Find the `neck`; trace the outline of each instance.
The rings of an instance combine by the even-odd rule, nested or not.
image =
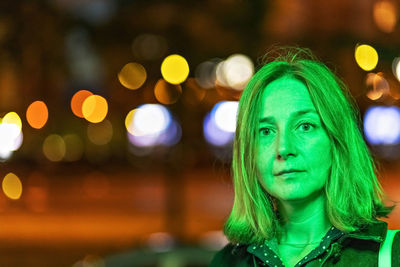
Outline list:
[[[278,200],[278,210],[281,215],[282,235],[280,239],[280,243],[293,244],[306,244],[319,241],[322,239],[331,226],[331,224],[326,214],[325,206],[326,200],[325,196],[322,193],[306,200]]]

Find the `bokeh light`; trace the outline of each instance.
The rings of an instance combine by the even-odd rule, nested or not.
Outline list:
[[[176,84],[171,84],[162,79],[160,79],[156,84],[154,90],[154,94],[156,98],[160,103],[165,104],[172,104],[178,101],[179,98],[182,93],[182,88],[180,84],[174,85]]]
[[[22,184],[18,176],[13,173],[8,173],[4,178],[2,182],[2,189],[4,193],[7,197],[11,199],[16,200],[20,198],[22,193]]]
[[[88,139],[93,143],[97,145],[104,145],[110,142],[112,138],[113,134],[113,127],[110,121],[106,119],[99,123],[95,124],[89,124],[87,130]]]
[[[0,123],[0,150],[3,151],[15,151],[20,147],[22,143],[23,137],[22,131],[18,133],[20,134],[19,135],[15,137],[15,134],[14,136],[16,126],[12,124],[2,123]]]
[[[64,141],[65,145],[65,154],[63,159],[66,161],[71,162],[77,161],[81,159],[83,155],[84,149],[84,145],[81,139],[78,135],[71,133],[73,134],[68,134],[63,136]]]
[[[4,116],[2,120],[2,124],[7,125],[8,125],[9,129],[9,133],[13,139],[17,138],[20,133],[22,128],[22,124],[21,120],[19,116],[16,112],[9,112]]]
[[[55,162],[61,161],[64,157],[66,152],[66,146],[63,138],[60,136],[56,134],[51,134],[53,135],[50,135],[44,140],[42,148],[44,154],[48,160]]]
[[[90,122],[94,123],[98,123],[104,120],[108,112],[108,104],[106,100],[106,99],[99,95],[94,95],[87,97],[82,106],[82,111],[84,118]]]
[[[37,129],[41,129],[46,123],[48,119],[49,114],[48,113],[48,109],[46,104],[42,101],[35,101],[28,106],[26,113],[26,117],[27,121],[31,127]]]
[[[236,123],[238,106],[238,102],[236,101],[224,101],[217,104],[215,114],[214,113],[215,118],[215,122],[218,127],[223,130],[227,132],[235,132],[236,127]]]
[[[239,90],[243,90],[254,73],[254,65],[250,58],[244,55],[240,54],[234,54],[225,60],[222,66],[222,73],[228,86],[234,89]]]
[[[213,59],[215,60],[211,60],[203,62],[196,67],[195,72],[195,77],[196,81],[199,85],[200,86],[205,89],[210,89],[214,87],[215,86],[216,78],[216,70],[217,64],[222,61],[219,59]]]
[[[374,100],[378,100],[383,95],[389,93],[390,89],[388,81],[385,79],[382,73],[376,73],[378,74],[372,73],[368,73],[366,81],[367,88],[369,89],[366,94],[369,99]]]
[[[93,93],[87,90],[80,90],[74,94],[71,100],[71,109],[74,114],[75,115],[80,118],[84,118],[82,111],[82,106],[84,102],[88,97],[93,95]]]
[[[363,45],[358,45],[355,50],[355,59],[360,68],[361,68],[366,71],[370,71],[374,69],[376,66],[378,62],[378,54],[376,50],[371,46],[370,45],[362,44]]]
[[[165,58],[161,65],[161,73],[164,79],[168,82],[172,84],[179,84],[185,81],[189,74],[189,67],[188,63],[185,58],[179,55],[175,54],[173,54]]]
[[[126,121],[127,129],[132,135],[139,136],[155,134],[159,133],[165,130],[168,126],[171,120],[169,112],[164,106],[156,104],[146,104],[138,107],[136,111],[131,111],[127,116]],[[127,120],[132,117],[131,121]]]
[[[399,82],[400,80],[400,57],[397,57],[393,60],[392,65],[392,70],[394,75],[398,80]]]
[[[8,112],[5,116],[0,122],[0,161],[4,161],[10,158],[14,151],[18,150],[22,144],[23,140],[23,136],[21,128],[22,126],[21,120],[16,112]]]
[[[129,142],[133,145],[140,147],[163,145],[170,146],[175,144],[180,140],[181,134],[181,128],[177,122],[173,118],[167,108],[158,104],[145,104],[129,112],[125,120],[125,125],[127,130]]]
[[[121,70],[118,74],[118,78],[121,84],[125,87],[129,89],[134,90],[140,88],[144,83],[146,81],[147,75],[145,68],[140,64],[138,63],[127,63]]]
[[[204,120],[203,125],[203,131],[206,141],[211,144],[215,146],[225,146],[229,144],[233,141],[234,136],[236,127],[236,121],[238,102],[232,101],[221,101],[214,106],[211,112],[207,114]]]
[[[373,10],[373,14],[374,20],[379,29],[383,31],[384,32],[389,33],[393,32],[394,29],[396,25],[398,17],[397,8],[394,3],[393,1],[383,0],[374,3]]]
[[[395,106],[370,106],[367,110],[364,116],[364,132],[367,140],[370,144],[377,145],[389,145],[398,144],[400,140],[400,109]]]

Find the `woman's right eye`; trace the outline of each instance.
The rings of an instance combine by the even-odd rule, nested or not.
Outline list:
[[[261,135],[268,135],[270,133],[270,129],[268,128],[261,128],[259,131]]]

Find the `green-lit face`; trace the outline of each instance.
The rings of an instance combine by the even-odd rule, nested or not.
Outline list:
[[[331,165],[330,140],[321,124],[321,120],[312,102],[306,86],[301,82],[293,78],[284,77],[270,83],[265,89],[262,96],[262,111],[259,118],[259,133],[257,161],[257,167],[261,177],[263,185],[267,192],[279,200],[303,200],[322,193],[322,189],[328,176]],[[300,171],[278,175],[280,171],[294,169]]]

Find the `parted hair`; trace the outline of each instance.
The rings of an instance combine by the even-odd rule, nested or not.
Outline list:
[[[280,234],[281,227],[274,197],[268,194],[262,185],[256,166],[259,115],[262,110],[261,101],[262,94],[268,84],[277,79],[286,76],[297,79],[305,84],[331,143],[332,164],[329,176],[323,188],[326,198],[326,213],[332,225],[341,230],[347,232],[355,231],[364,225],[376,222],[378,217],[387,217],[395,206],[385,206],[384,201],[388,199],[377,178],[379,165],[370,152],[361,134],[362,123],[356,102],[343,82],[324,64],[319,61],[308,48],[287,47],[274,50],[275,55],[272,60],[263,63],[261,67],[251,79],[244,90],[239,102],[236,131],[233,147],[232,172],[234,191],[234,203],[230,214],[224,225],[224,233],[231,243],[256,243],[260,244]],[[264,59],[271,56],[270,52]]]

